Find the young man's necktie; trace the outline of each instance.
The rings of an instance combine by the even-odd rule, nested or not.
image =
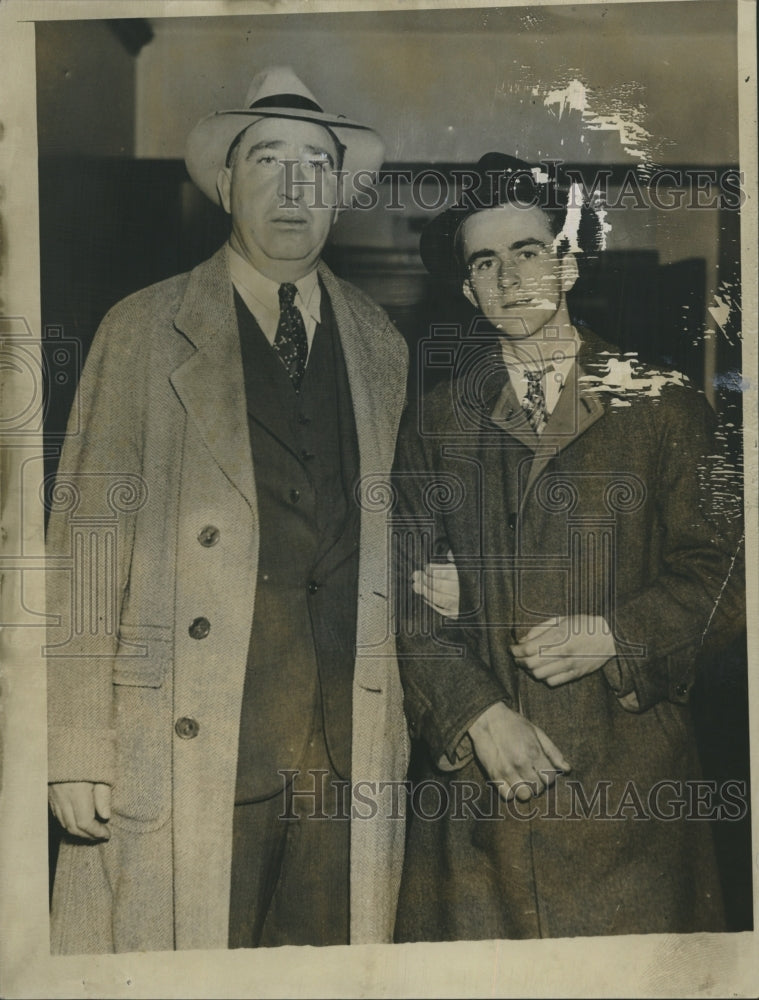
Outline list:
[[[280,316],[273,347],[278,354],[288,373],[295,389],[299,390],[306,366],[308,353],[308,343],[305,327],[301,313],[294,302],[298,290],[293,283],[282,283],[279,288]]]
[[[538,436],[542,431],[547,418],[546,413],[546,402],[543,379],[546,369],[525,370],[525,377],[527,381],[527,392],[522,402],[522,406],[531,425]]]

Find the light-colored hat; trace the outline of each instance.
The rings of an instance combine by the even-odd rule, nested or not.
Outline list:
[[[228,151],[235,138],[252,123],[263,118],[283,118],[310,122],[330,128],[345,148],[343,168],[346,173],[346,198],[352,190],[351,180],[357,170],[377,171],[384,157],[383,139],[372,129],[342,115],[326,113],[290,67],[269,67],[256,75],[252,81],[245,100],[245,108],[214,112],[201,120],[188,136],[185,160],[190,177],[205,195],[218,205],[219,199],[216,185],[218,172],[225,164]]]

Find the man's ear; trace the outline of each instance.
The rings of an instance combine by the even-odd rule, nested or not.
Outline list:
[[[217,190],[220,202],[224,210],[227,214],[231,214],[231,170],[227,167],[222,167],[218,172],[216,182]]]
[[[462,287],[462,291],[464,295],[470,303],[470,304],[476,308],[478,307],[478,303],[469,279],[468,278],[464,280]]]
[[[573,288],[579,276],[579,272],[575,254],[571,253],[566,253],[561,260],[561,282],[562,290],[566,293]]]

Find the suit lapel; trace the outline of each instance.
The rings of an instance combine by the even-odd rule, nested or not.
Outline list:
[[[551,461],[564,449],[575,441],[606,414],[606,407],[596,393],[586,387],[585,379],[588,374],[585,366],[590,358],[588,346],[584,342],[575,364],[572,368],[566,383],[540,437],[530,469],[522,500],[522,506],[532,487]]]
[[[235,296],[235,303],[240,333],[240,342],[248,412],[252,419],[262,426],[292,452],[297,453],[296,431],[291,422],[292,408],[286,399],[294,390],[288,374],[254,318],[239,297]],[[315,337],[312,349],[312,355],[317,342]]]
[[[245,388],[237,322],[225,248],[221,248],[212,258],[200,265],[191,273],[182,303],[175,319],[175,326],[196,348],[195,352],[171,374],[170,380],[181,401],[219,467],[255,510],[255,490],[247,420]]]
[[[539,445],[540,439],[528,419],[510,379],[505,382],[490,415],[491,420],[499,427],[534,452]]]

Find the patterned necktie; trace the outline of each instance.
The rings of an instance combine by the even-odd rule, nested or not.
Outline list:
[[[279,288],[280,316],[273,345],[288,373],[295,389],[299,390],[306,366],[308,353],[308,342],[302,315],[294,302],[298,290],[293,283],[282,283]]]
[[[548,369],[525,370],[525,377],[528,385],[526,394],[522,402],[522,406],[529,421],[538,436],[542,431],[546,421],[546,402],[543,381],[543,376]]]

